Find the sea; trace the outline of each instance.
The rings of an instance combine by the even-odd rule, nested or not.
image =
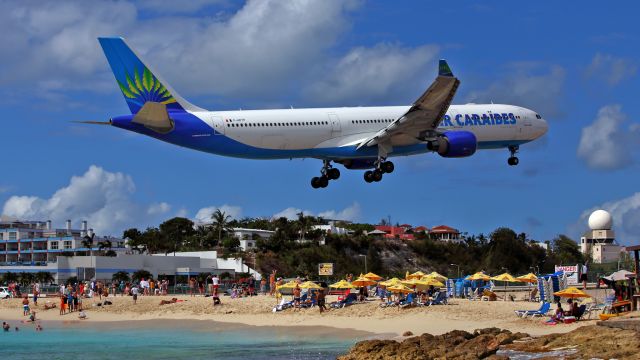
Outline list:
[[[121,360],[146,359],[334,359],[339,355],[343,354],[358,341],[370,338],[370,333],[322,327],[258,327],[209,321],[187,320],[159,320],[98,323],[91,324],[87,321],[67,322],[41,322],[44,331],[37,332],[32,324],[11,324],[20,328],[16,332],[13,327],[9,332],[0,332],[0,358],[17,360],[26,359],[116,359]]]

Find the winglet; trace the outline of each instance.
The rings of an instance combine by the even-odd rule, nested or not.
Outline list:
[[[442,76],[453,77],[453,74],[449,66],[446,61],[447,60],[441,59],[439,61],[439,74],[437,75]]]

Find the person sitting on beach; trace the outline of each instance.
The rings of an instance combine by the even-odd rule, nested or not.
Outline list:
[[[558,301],[557,304],[557,308],[554,314],[551,319],[552,322],[562,322],[562,321],[564,317],[564,311],[562,307],[562,305],[560,301]]]
[[[46,301],[44,307],[45,310],[47,310],[51,309],[56,308],[56,304],[49,302],[51,301]]]
[[[579,311],[579,309],[577,301],[574,300],[570,298],[570,299],[567,300],[567,305],[568,303],[569,310],[565,311],[564,315],[567,316],[572,316],[576,317],[578,315]]]
[[[79,319],[82,320],[86,320],[87,318],[87,317],[86,313],[82,310],[80,310],[78,316]]]

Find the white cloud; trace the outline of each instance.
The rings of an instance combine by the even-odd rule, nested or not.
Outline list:
[[[381,101],[403,101],[408,104],[415,100],[428,85],[430,80],[436,77],[437,71],[434,60],[438,52],[438,47],[427,45],[414,48],[408,48],[390,44],[378,44],[373,47],[357,47],[351,50],[334,64],[328,71],[328,75],[323,77],[308,90],[308,96],[312,101],[320,103],[363,104]]]
[[[221,206],[213,206],[202,208],[198,210],[195,216],[195,223],[211,223],[211,215],[218,209],[228,215],[233,219],[240,219],[242,216],[242,208],[238,206],[234,206],[225,204]]]
[[[595,120],[592,124],[583,128],[579,145],[577,151],[577,155],[586,162],[589,167],[602,170],[617,169],[623,168],[633,163],[635,154],[633,152],[640,143],[640,126],[636,124],[629,125],[628,129],[624,129],[626,118],[619,105],[608,105],[599,110]]]
[[[164,214],[170,211],[171,207],[168,203],[164,202],[159,202],[161,203],[155,203],[150,205],[147,209],[147,214],[152,215]]]
[[[287,208],[277,213],[272,216],[273,219],[284,217],[290,220],[294,220],[298,218],[298,214],[302,212],[307,216],[315,216],[322,217],[326,219],[331,219],[353,221],[360,219],[361,215],[361,209],[359,203],[355,202],[353,204],[342,210],[327,210],[317,213],[317,216],[312,210],[303,210],[298,208],[292,207]]]
[[[565,70],[561,67],[556,65],[547,67],[534,63],[515,63],[510,65],[506,75],[492,83],[486,89],[473,91],[467,96],[467,101],[474,102],[488,102],[512,104],[529,108],[542,114],[545,118],[561,116],[560,104],[565,76]]]
[[[603,80],[610,86],[614,86],[624,80],[632,77],[637,73],[638,67],[632,60],[613,56],[608,54],[596,53],[591,63],[586,70],[585,73],[586,78],[595,78]]]
[[[619,243],[628,245],[637,242],[637,239],[640,238],[640,192],[637,192],[629,197],[604,203],[584,211],[581,215],[579,220],[571,227],[574,229],[580,229],[584,230],[588,229],[587,224],[588,218],[592,212],[598,209],[604,209],[611,213],[613,220],[613,229],[616,234],[616,238]]]
[[[70,219],[77,225],[83,220],[87,220],[90,227],[100,234],[118,234],[127,227],[153,223],[158,220],[154,217],[163,213],[154,211],[168,208],[168,204],[163,203],[147,206],[142,205],[134,201],[132,197],[135,191],[135,185],[130,176],[119,172],[109,172],[100,167],[93,165],[83,175],[72,177],[68,185],[58,190],[48,198],[42,198],[35,196],[11,196],[5,203],[3,207],[3,214],[27,220],[46,220],[50,219],[57,224],[62,224],[65,220]]]

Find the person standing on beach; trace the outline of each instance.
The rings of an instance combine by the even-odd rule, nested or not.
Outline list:
[[[587,289],[588,269],[588,261],[585,261],[581,268],[581,280],[583,283],[583,290],[585,290]]]
[[[325,294],[325,290],[326,289],[322,288],[318,290],[317,301],[320,313],[322,313],[327,310],[325,304],[326,295]]]
[[[190,294],[191,297],[195,297],[195,291],[194,293],[195,287],[195,280],[194,278],[190,278],[188,282],[189,286],[189,290]]]
[[[266,295],[266,284],[267,282],[265,277],[263,275],[260,282],[260,291],[262,295]]]
[[[296,286],[293,290],[293,295],[294,305],[295,309],[300,310],[301,290],[298,283]]]
[[[23,316],[27,316],[28,315],[30,311],[29,304],[28,295],[25,294],[22,301],[23,309]]]
[[[137,299],[139,290],[137,286],[135,285],[134,285],[131,290],[131,292],[133,297],[134,305],[137,303]]]
[[[276,275],[277,271],[273,269],[269,277],[270,295],[273,296],[274,296],[276,289]]]

